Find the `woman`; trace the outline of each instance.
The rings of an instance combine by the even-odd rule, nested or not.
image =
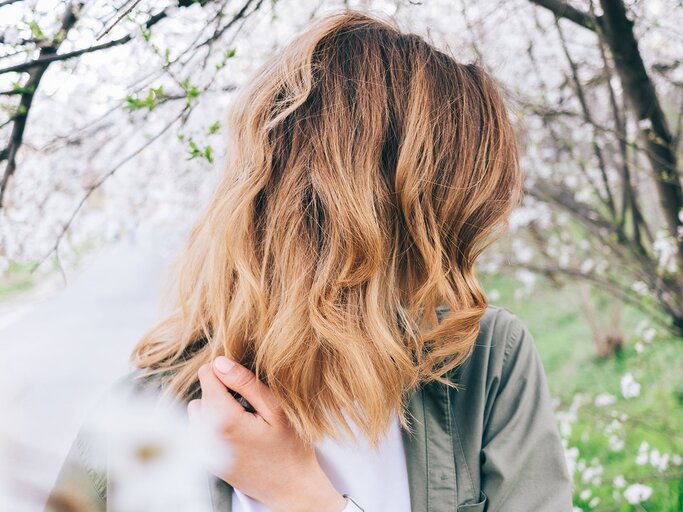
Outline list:
[[[230,159],[222,182],[192,231],[179,261],[173,312],[148,333],[134,350],[135,379],[186,403],[190,425],[207,425],[232,452],[232,460],[210,468],[212,509],[239,511],[513,511],[571,511],[570,482],[555,424],[544,372],[528,329],[510,311],[490,305],[475,276],[474,261],[487,246],[506,231],[509,213],[520,202],[522,179],[514,133],[498,87],[481,66],[461,63],[416,35],[401,32],[391,24],[359,12],[345,11],[319,20],[263,65],[236,99],[229,121]],[[59,476],[52,496],[78,480],[96,495],[97,509],[106,510],[107,475],[90,471],[88,444],[78,437]]]

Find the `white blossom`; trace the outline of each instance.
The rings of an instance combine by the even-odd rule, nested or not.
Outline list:
[[[644,330],[642,335],[642,339],[647,343],[650,343],[655,337],[657,333],[656,329],[652,328],[647,328],[649,329]]]
[[[577,447],[571,447],[565,449],[565,457],[570,477],[572,478],[577,468],[577,460],[579,456],[579,451]]]
[[[641,295],[647,295],[649,289],[647,285],[647,284],[642,281],[637,281],[633,283],[632,287],[635,292]]]
[[[619,452],[623,450],[625,446],[625,441],[617,436],[613,434],[608,437],[608,446],[610,450],[615,452]]]
[[[663,269],[669,272],[676,272],[677,268],[676,261],[676,256],[678,249],[678,244],[674,237],[664,233],[663,231],[659,231],[652,247],[655,255],[658,259],[658,266]]]
[[[669,454],[661,454],[658,449],[654,448],[654,449],[650,451],[649,458],[649,463],[661,472],[665,471],[668,467],[670,456]]]
[[[648,118],[644,119],[640,119],[638,122],[638,127],[642,130],[652,129],[652,124],[651,119]]]
[[[190,429],[186,418],[181,409],[165,405],[144,393],[115,392],[86,425],[84,434],[93,439],[93,445],[108,446],[107,454],[98,450],[93,453],[94,465],[102,470],[106,467],[108,477],[114,484],[108,494],[108,500],[118,512],[159,512],[167,510],[208,510],[206,488],[207,469],[220,460],[229,461],[231,454],[207,431],[198,435]]]
[[[603,466],[598,463],[600,462],[596,460],[592,460],[591,465],[585,468],[582,473],[581,480],[584,484],[590,482],[592,485],[597,486],[600,484],[600,476],[603,474],[604,470]]]
[[[643,465],[647,463],[649,459],[648,453],[649,445],[646,441],[642,441],[640,446],[638,452],[635,462],[639,465]]]
[[[595,266],[595,263],[593,259],[589,258],[587,258],[581,263],[580,268],[581,273],[586,274],[590,272]]]
[[[622,428],[622,424],[620,420],[618,419],[613,419],[605,428],[605,434],[609,435],[614,433],[614,432],[619,430]]]
[[[594,405],[598,407],[603,407],[613,405],[616,401],[616,397],[608,393],[599,393],[595,398]]]
[[[626,373],[621,379],[620,384],[622,395],[626,398],[633,398],[639,396],[641,388],[641,385],[636,381],[631,373]]]
[[[498,290],[494,289],[487,293],[488,299],[493,302],[500,300],[501,296],[500,292]]]
[[[650,498],[653,492],[652,488],[646,485],[640,484],[633,484],[624,490],[623,494],[626,499],[630,504],[635,505]]]

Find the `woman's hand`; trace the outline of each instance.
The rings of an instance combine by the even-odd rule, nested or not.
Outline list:
[[[247,368],[225,357],[217,357],[212,365],[206,364],[201,367],[198,374],[202,392],[201,398],[188,402],[188,412],[191,425],[211,428],[221,443],[225,443],[232,455],[228,461],[210,469],[212,473],[247,495],[265,504],[275,512],[340,512],[345,506],[346,500],[333,486],[318,463],[313,447],[307,447],[294,431],[269,388],[263,383]],[[247,412],[239,402],[229,393],[227,388],[238,392],[254,407],[256,413]]]

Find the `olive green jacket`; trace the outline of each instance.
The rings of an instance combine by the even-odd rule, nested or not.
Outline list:
[[[516,316],[504,308],[489,306],[482,319],[475,349],[466,362],[455,370],[454,379],[460,386],[457,390],[438,383],[429,383],[411,394],[409,405],[414,435],[402,430],[408,472],[411,507],[413,512],[572,512],[571,483],[555,421],[544,371],[530,332]],[[58,475],[49,503],[54,502],[70,488],[94,503],[89,510],[106,511],[107,475],[93,471],[90,456],[92,448],[79,432]],[[207,489],[214,512],[230,512],[232,487],[210,474]],[[447,309],[439,307],[438,314],[440,319]]]

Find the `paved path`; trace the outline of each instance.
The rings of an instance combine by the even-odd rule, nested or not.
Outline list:
[[[157,319],[159,300],[168,270],[169,256],[179,245],[181,235],[148,228],[142,228],[111,246],[101,250],[80,270],[67,275],[68,283],[46,297],[41,297],[32,305],[23,305],[11,316],[6,315],[0,325],[0,510],[23,512],[42,511],[44,501],[69,446],[87,411],[114,380],[128,371],[128,354],[139,338]]]

